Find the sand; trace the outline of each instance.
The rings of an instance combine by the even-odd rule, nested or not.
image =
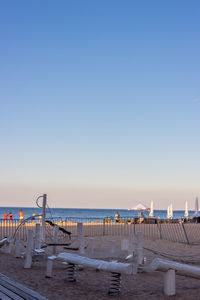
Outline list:
[[[31,269],[23,269],[24,259],[16,258],[11,255],[0,252],[0,272],[9,277],[23,284],[45,296],[50,300],[75,299],[148,299],[168,299],[169,297],[163,295],[163,272],[141,273],[137,273],[137,275],[122,275],[121,292],[118,296],[111,296],[107,295],[111,278],[111,274],[107,272],[86,269],[77,271],[77,281],[72,283],[66,282],[66,266],[56,262],[54,265],[52,278],[45,278],[45,273],[46,263],[43,261],[34,263]],[[180,261],[196,265],[200,265],[200,246],[193,246],[175,243],[167,241],[157,240],[144,240],[144,254],[147,259],[147,263],[151,262],[153,258],[157,257]],[[176,275],[176,296],[171,297],[174,299],[200,299],[200,281],[197,279]],[[117,240],[117,246],[120,246],[120,240],[125,237],[95,237],[95,244],[99,247],[108,246],[111,238]],[[58,247],[57,252],[64,252],[62,247]],[[119,261],[125,261],[122,257]],[[46,250],[51,252],[51,249]]]

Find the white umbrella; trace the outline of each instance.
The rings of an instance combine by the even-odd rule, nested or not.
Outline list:
[[[167,211],[167,217],[168,219],[173,218],[173,208],[172,203],[168,206]]]
[[[184,215],[187,219],[189,215],[188,208],[188,202],[186,200],[185,205],[185,213]]]
[[[195,214],[194,212],[195,217],[198,217],[199,213],[199,206],[198,199],[196,196],[195,203]]]
[[[153,205],[153,201],[151,201],[151,206],[149,215],[150,217],[154,217],[154,212]]]
[[[167,210],[167,217],[169,220],[170,216],[170,207],[168,205]]]
[[[170,218],[173,218],[173,207],[171,202],[170,209]]]

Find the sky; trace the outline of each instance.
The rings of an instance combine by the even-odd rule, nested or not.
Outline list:
[[[175,209],[184,209],[186,199],[190,210],[194,208],[195,197],[200,197],[200,119],[200,2],[193,0],[189,1],[177,0],[127,0],[75,1],[61,0],[57,1],[45,0],[0,0],[0,132],[1,136],[0,159],[0,206],[35,206],[35,198],[46,192],[49,205],[53,207],[90,208],[129,208],[139,203],[148,204],[153,201],[156,209],[165,209],[172,202]]]

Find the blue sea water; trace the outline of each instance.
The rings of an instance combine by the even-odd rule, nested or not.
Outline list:
[[[129,211],[124,209],[89,209],[67,208],[50,208],[52,209],[47,208],[46,213],[47,218],[60,218],[64,220],[66,218],[101,218],[114,217],[116,212],[118,211],[121,217],[138,217],[138,213],[133,211]],[[0,207],[0,219],[2,219],[5,212],[9,213],[10,211],[13,215],[13,219],[19,219],[19,210],[22,209],[26,218],[30,217],[35,212],[36,215],[42,214],[42,209],[35,207]],[[160,217],[162,219],[166,219],[167,215],[167,210],[154,210],[154,214],[156,218]],[[174,210],[173,214],[173,218],[176,219],[184,216],[184,210]],[[194,216],[194,212],[190,210],[189,214],[192,218]],[[145,211],[144,215],[147,217],[149,213]]]

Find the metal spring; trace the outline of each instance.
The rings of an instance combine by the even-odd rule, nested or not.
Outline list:
[[[121,273],[117,273],[113,272],[110,274],[112,275],[110,284],[110,288],[108,292],[109,295],[114,295],[119,293],[120,292],[121,282]]]
[[[71,263],[68,263],[67,268],[67,274],[66,281],[68,282],[72,282],[76,281],[76,274],[75,265]]]

